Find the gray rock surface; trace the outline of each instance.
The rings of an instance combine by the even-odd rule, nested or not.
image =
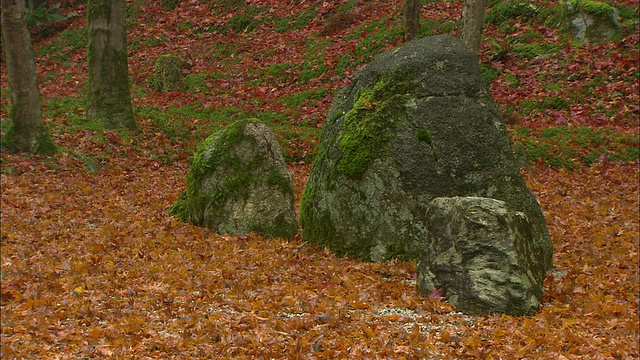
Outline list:
[[[424,254],[417,269],[418,292],[426,296],[433,289],[446,288],[445,296],[460,312],[476,315],[480,314],[503,313],[516,316],[535,313],[542,295],[542,287],[546,273],[542,250],[532,237],[532,227],[524,213],[511,210],[504,201],[487,198],[473,197],[455,197],[451,198],[436,198],[431,202],[427,211],[427,224],[428,232]]]
[[[212,135],[199,145],[193,159],[187,178],[187,189],[170,209],[170,213],[200,226],[206,226],[221,234],[239,235],[254,232],[273,237],[287,238],[296,234],[298,229],[294,213],[294,201],[292,181],[279,146],[272,131],[264,124],[247,119],[232,124]]]
[[[356,73],[350,84],[336,95],[324,125],[316,159],[301,201],[299,214],[303,237],[307,241],[327,246],[340,255],[348,255],[367,260],[381,260],[395,257],[415,259],[421,256],[421,243],[426,237],[425,215],[429,202],[436,197],[465,196],[490,197],[506,201],[513,209],[524,212],[532,223],[534,240],[542,247],[545,267],[551,267],[552,247],[544,216],[534,196],[525,184],[513,155],[504,123],[482,76],[478,63],[461,42],[449,35],[439,35],[410,42],[396,49],[379,55]]]
[[[578,40],[582,42],[587,42],[594,43],[606,41],[612,38],[621,31],[617,19],[618,15],[618,11],[614,8],[609,7],[611,13],[608,15],[592,14],[581,11],[574,14],[571,18],[571,34]]]

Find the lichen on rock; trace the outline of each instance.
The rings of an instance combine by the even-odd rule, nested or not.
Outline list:
[[[431,203],[426,213],[428,232],[425,249],[417,270],[418,289],[421,294],[428,295],[432,289],[445,288],[445,297],[460,311],[470,314],[504,313],[515,316],[535,313],[542,295],[542,287],[546,273],[543,251],[533,237],[531,224],[524,213],[514,211],[503,201],[487,198],[475,197],[435,198]]]

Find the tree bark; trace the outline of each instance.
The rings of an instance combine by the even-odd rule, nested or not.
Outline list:
[[[412,40],[418,35],[420,28],[420,0],[404,0],[403,12],[404,28],[404,43]]]
[[[51,154],[56,151],[56,147],[51,140],[44,126],[42,115],[42,104],[38,86],[34,52],[32,46],[30,34],[27,28],[26,16],[27,12],[24,0],[1,0],[0,5],[2,9],[1,23],[2,27],[3,45],[6,58],[8,81],[10,92],[10,114],[11,124],[2,140],[2,147],[12,151],[22,151],[32,153]]]
[[[89,0],[87,10],[89,32],[88,47],[88,102],[87,115],[89,120],[99,122],[107,129],[122,128],[136,129],[137,125],[132,111],[128,77],[128,62],[127,58],[125,25],[126,17],[126,0]]]
[[[461,39],[463,42],[476,58],[478,57],[479,53],[482,35],[482,27],[486,3],[486,0],[465,0],[462,14]]]

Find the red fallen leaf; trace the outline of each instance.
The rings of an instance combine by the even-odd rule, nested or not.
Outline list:
[[[429,299],[432,299],[440,301],[445,300],[445,291],[447,287],[447,283],[444,286],[438,289],[434,288],[432,288],[429,295],[428,296]]]

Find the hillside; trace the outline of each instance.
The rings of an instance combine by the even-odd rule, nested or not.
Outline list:
[[[241,117],[254,117],[271,126],[278,136],[293,176],[298,201],[311,167],[320,131],[335,92],[349,82],[350,76],[377,54],[402,44],[401,1],[229,0],[127,1],[130,83],[139,132],[109,131],[86,121],[83,96],[87,79],[85,3],[66,0],[58,11],[71,17],[45,29],[32,28],[45,120],[54,141],[62,150],[52,158],[1,153],[2,217],[1,358],[430,358],[637,359],[638,354],[638,143],[640,75],[638,69],[638,0],[617,1],[621,33],[614,41],[588,45],[575,41],[551,18],[556,1],[533,1],[533,11],[510,13],[491,0],[480,58],[482,69],[514,140],[523,143],[531,164],[521,171],[544,210],[553,242],[556,271],[547,277],[540,312],[534,317],[481,316],[470,317],[457,313],[451,305],[415,294],[415,263],[396,261],[369,263],[339,257],[299,239],[265,239],[255,235],[234,237],[218,235],[167,216],[167,210],[184,188],[189,159],[198,143],[217,130]],[[422,36],[456,32],[462,1],[422,1]],[[176,54],[185,60],[185,91],[160,93],[153,86],[155,60],[162,54]],[[1,90],[0,128],[3,135],[8,125],[9,94],[4,62],[0,68]]]

